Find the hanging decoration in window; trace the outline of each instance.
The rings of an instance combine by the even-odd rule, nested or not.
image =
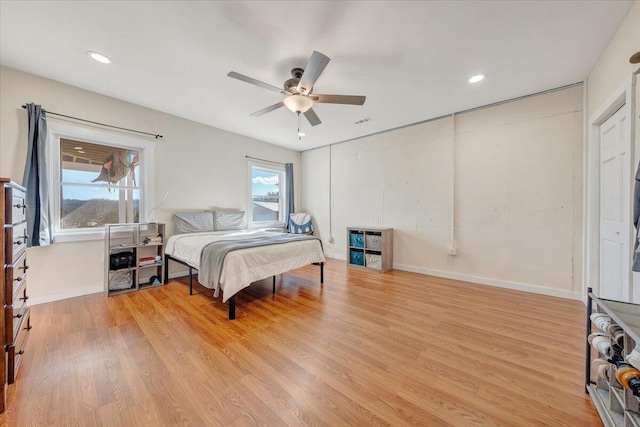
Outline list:
[[[135,168],[139,163],[139,156],[137,152],[130,150],[114,148],[112,153],[105,159],[99,176],[91,182],[99,182],[99,181],[116,184],[129,174],[135,187]]]

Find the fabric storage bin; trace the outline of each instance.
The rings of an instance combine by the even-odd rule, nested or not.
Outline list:
[[[363,248],[364,246],[364,235],[361,233],[350,232],[350,246],[355,247]]]
[[[382,236],[377,234],[366,234],[366,248],[369,249],[380,251],[382,250]]]
[[[109,270],[116,270],[130,268],[134,266],[134,252],[118,252],[120,253],[110,254],[110,265]]]
[[[133,282],[132,271],[117,271],[109,273],[109,290],[119,290],[128,289],[133,287]]]
[[[364,253],[359,251],[350,251],[350,263],[356,265],[364,265]]]
[[[367,267],[375,269],[381,269],[382,267],[382,259],[381,255],[373,254],[365,254],[366,264]]]

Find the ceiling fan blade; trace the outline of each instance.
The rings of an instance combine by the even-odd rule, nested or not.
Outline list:
[[[283,89],[277,87],[260,81],[252,78],[232,71],[227,74],[228,76],[248,83],[270,90],[280,93],[285,93]]]
[[[338,95],[313,94],[310,97],[319,103],[345,104],[356,105],[363,105],[367,96]]]
[[[308,95],[313,87],[314,84],[329,62],[330,58],[314,50],[301,78],[297,87],[297,91],[301,94]]]
[[[251,114],[251,116],[258,117],[284,106],[284,102],[280,102],[278,103],[270,106],[260,110]]]
[[[310,109],[303,113],[306,118],[312,126],[317,126],[315,125],[321,124],[321,121],[314,111],[313,109]]]

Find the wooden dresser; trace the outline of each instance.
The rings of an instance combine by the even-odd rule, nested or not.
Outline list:
[[[4,315],[0,321],[0,334],[3,338],[6,356],[2,358],[0,376],[2,380],[0,403],[3,411],[5,406],[5,383],[12,384],[15,380],[31,327],[30,322],[30,311],[27,307],[27,272],[28,268],[26,256],[27,237],[25,189],[19,185],[5,178],[0,178],[0,183],[2,187],[2,194],[0,198],[0,211],[3,215],[3,223],[0,256],[3,260],[4,271],[0,279],[0,290],[4,308]]]

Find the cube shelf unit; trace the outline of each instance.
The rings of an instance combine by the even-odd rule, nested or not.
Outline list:
[[[105,273],[104,290],[106,295],[111,296],[123,293],[162,285],[164,281],[164,249],[165,225],[157,223],[124,223],[122,224],[106,224],[105,229]],[[125,264],[114,267],[111,262],[112,257],[131,260]],[[160,256],[158,261],[148,264],[140,264],[140,259]],[[155,275],[160,283],[153,283],[149,280]],[[156,241],[155,236],[161,236],[160,241]]]
[[[385,272],[392,268],[393,262],[393,228],[365,227],[347,227],[347,261],[349,266],[353,266],[371,269],[381,272]]]
[[[618,382],[615,373],[615,365],[609,365],[608,370],[608,379],[599,376],[595,373],[596,380],[592,379],[591,361],[596,351],[586,342],[585,387],[605,426],[610,427],[640,427],[640,399]],[[592,330],[598,331],[597,327],[593,326],[590,317],[593,312],[605,313],[611,318],[611,322],[621,327],[624,331],[622,355],[626,356],[634,350],[636,343],[640,343],[640,305],[598,298],[588,287],[587,316],[587,336],[591,334]],[[598,353],[597,357],[608,359],[610,355],[605,355]],[[611,339],[611,346],[615,341]]]

